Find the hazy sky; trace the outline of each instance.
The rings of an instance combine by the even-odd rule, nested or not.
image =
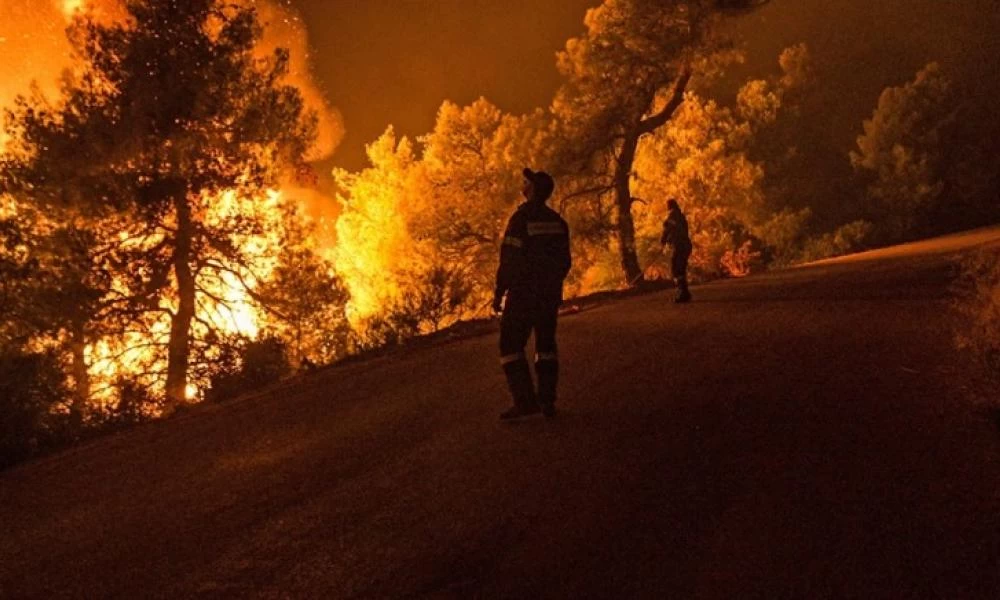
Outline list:
[[[558,83],[554,56],[568,38],[583,30],[582,21],[586,8],[594,4],[594,0],[345,0],[292,0],[308,27],[314,55],[315,75],[326,87],[331,103],[342,111],[348,132],[333,161],[353,168],[363,165],[363,146],[379,135],[390,122],[403,134],[422,134],[432,128],[436,111],[445,98],[465,105],[482,95],[512,113],[547,105]]]
[[[583,14],[596,0],[293,0],[307,25],[314,54],[315,73],[333,105],[342,111],[348,132],[332,162],[355,168],[363,165],[363,147],[392,123],[404,134],[422,134],[431,128],[437,108],[445,98],[464,104],[484,95],[507,111],[520,112],[548,104],[558,83],[554,56],[568,38],[581,32]],[[860,129],[860,120],[872,110],[882,87],[903,83],[930,60],[940,60],[948,66],[964,65],[984,81],[981,92],[996,90],[1000,1],[992,0],[777,0],[752,16],[744,18],[739,27],[750,54],[745,73],[761,74],[773,69],[780,49],[803,40],[812,47],[827,95],[844,102],[826,117],[848,142]]]
[[[364,165],[364,148],[391,123],[402,133],[416,136],[431,129],[437,109],[446,98],[464,105],[483,95],[506,111],[517,113],[548,105],[559,82],[554,56],[568,38],[583,32],[583,13],[600,0],[272,0],[260,3],[265,18],[276,22],[271,34],[301,57],[305,41],[295,20],[274,7],[278,4],[292,5],[307,28],[314,78],[299,77],[309,88],[313,83],[342,114],[347,133],[335,155],[319,168],[325,174],[334,163],[356,169]],[[1000,0],[773,0],[766,7],[734,23],[748,50],[748,64],[735,75],[738,80],[774,72],[777,54],[785,47],[805,40],[812,49],[827,113],[819,116],[838,146],[846,152],[884,87],[904,83],[929,61],[938,59],[953,76],[965,74],[965,98],[991,106],[999,94]],[[58,9],[63,0],[0,0],[0,105],[25,89],[34,76],[51,87],[67,52]],[[336,113],[329,113],[331,126],[336,126]],[[102,6],[116,0],[98,0]]]

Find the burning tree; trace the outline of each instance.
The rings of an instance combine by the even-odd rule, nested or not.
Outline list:
[[[126,3],[126,20],[103,24],[81,15],[70,28],[70,41],[80,61],[79,71],[64,84],[63,98],[57,106],[21,97],[8,119],[9,146],[0,166],[0,192],[42,208],[99,220],[112,216],[126,221],[120,232],[101,228],[98,233],[128,249],[129,259],[115,285],[116,295],[126,300],[133,317],[152,333],[151,345],[165,347],[165,396],[168,411],[188,399],[189,374],[195,331],[210,332],[220,328],[219,322],[199,316],[200,309],[224,306],[233,300],[225,286],[252,287],[254,278],[246,240],[264,235],[266,191],[304,167],[304,157],[315,135],[316,118],[306,110],[299,90],[285,83],[290,56],[283,49],[261,58],[256,51],[263,30],[252,4],[205,0],[168,0]]]
[[[737,92],[735,106],[726,106],[691,91],[670,122],[649,136],[636,155],[633,188],[644,201],[634,207],[640,255],[650,256],[659,251],[658,239],[668,198],[679,199],[688,217],[696,249],[691,262],[699,274],[711,277],[744,275],[770,261],[790,258],[797,254],[812,215],[808,209],[796,205],[794,195],[778,193],[766,187],[768,172],[793,152],[767,135],[796,122],[788,117],[795,111],[795,97],[809,80],[809,53],[805,44],[788,48],[779,56],[780,75],[747,81]],[[759,152],[761,146],[769,143],[778,147]]]
[[[287,344],[289,366],[295,371],[309,365],[328,364],[348,354],[351,331],[345,311],[349,296],[331,261],[327,260],[317,251],[313,224],[304,222],[293,206],[286,206],[283,218],[285,225],[275,266],[267,280],[261,283],[254,294],[271,316],[266,330]]]
[[[626,281],[637,281],[641,273],[636,246],[632,188],[633,168],[640,140],[668,123],[682,103],[693,77],[710,75],[736,56],[719,37],[717,23],[727,4],[706,0],[605,0],[601,6],[588,11],[585,21],[587,32],[582,36],[569,40],[559,56],[558,67],[567,80],[554,101],[553,109],[569,137],[567,159],[570,171],[583,174],[588,182],[579,187],[599,198],[610,193],[614,198],[613,219],[622,269]],[[750,8],[752,3],[739,2],[740,8]]]
[[[440,107],[433,130],[417,139],[416,145],[406,138],[397,140],[392,128],[368,147],[370,166],[359,173],[336,171],[344,210],[338,222],[338,266],[351,290],[356,322],[375,316],[385,328],[398,329],[401,337],[444,328],[459,319],[481,315],[491,296],[503,225],[519,200],[523,166],[536,163],[539,153],[547,148],[548,118],[541,109],[520,117],[506,114],[482,97],[465,107],[447,101]]]
[[[504,223],[519,202],[523,167],[540,163],[539,154],[547,148],[548,118],[540,109],[523,116],[507,115],[483,97],[462,108],[447,101],[439,109],[434,129],[420,139],[424,147],[422,164],[429,190],[416,210],[415,231],[418,238],[432,240],[445,263],[454,265],[475,292],[470,295],[468,304],[480,307],[492,297],[497,259],[501,243]]]

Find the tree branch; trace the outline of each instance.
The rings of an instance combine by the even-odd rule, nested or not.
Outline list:
[[[281,312],[274,308],[273,303],[259,293],[247,282],[242,274],[235,270],[212,261],[206,261],[204,265],[207,268],[214,269],[218,271],[227,272],[234,276],[244,289],[248,296],[259,304],[261,308],[283,320],[289,319]]]
[[[595,195],[599,198],[615,190],[613,185],[603,185],[601,186],[596,186],[577,191],[561,198],[559,204],[560,211],[562,211],[567,203],[571,200],[584,196],[591,195]]]
[[[665,107],[659,112],[641,121],[638,126],[638,134],[640,135],[653,132],[670,120],[674,113],[684,101],[684,94],[693,74],[689,67],[685,67],[674,86],[672,96]]]

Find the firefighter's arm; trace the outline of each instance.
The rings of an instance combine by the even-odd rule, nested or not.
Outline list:
[[[503,298],[518,275],[523,263],[524,246],[526,239],[526,226],[519,214],[515,214],[508,223],[502,243],[500,255],[500,262],[496,278],[496,284],[493,302],[493,307],[496,312],[500,310]]]
[[[669,218],[664,221],[663,226],[663,231],[660,240],[661,245],[665,245],[671,243],[673,235],[674,224]]]

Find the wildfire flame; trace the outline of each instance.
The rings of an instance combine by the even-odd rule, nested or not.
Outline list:
[[[28,94],[33,86],[46,97],[56,98],[61,73],[72,66],[65,28],[78,14],[86,13],[100,19],[116,19],[122,14],[119,0],[52,0],[39,6],[38,0],[4,0],[0,5],[0,110],[9,105],[18,94]],[[280,244],[282,205],[288,196],[310,204],[313,214],[321,203],[333,207],[333,200],[320,197],[314,191],[292,188],[293,195],[273,189],[251,203],[234,192],[226,192],[204,200],[206,222],[221,221],[249,210],[262,211],[266,220],[272,219],[263,229],[267,233],[239,241],[243,254],[250,257],[250,265],[243,277],[223,272],[217,279],[200,281],[205,297],[199,300],[198,317],[222,332],[257,338],[266,319],[251,299],[251,290],[274,270],[274,251]],[[161,315],[141,323],[140,330],[101,340],[85,349],[97,403],[111,401],[114,381],[122,374],[133,375],[152,389],[162,391],[165,355],[154,348],[162,348],[169,336],[170,318]],[[311,159],[323,158],[333,152],[343,135],[341,115],[330,107],[311,78],[308,60],[308,43],[304,26],[292,10],[273,1],[243,0],[254,4],[267,28],[258,52],[267,54],[277,47],[290,48],[292,60],[288,82],[301,90],[309,108],[320,116],[319,139],[310,154]],[[193,379],[186,390],[189,400],[198,399],[209,382]],[[0,153],[9,137],[0,122]],[[165,297],[160,308],[173,308]],[[155,244],[157,240],[146,239],[144,243]],[[327,249],[320,254],[329,255],[332,250]]]

